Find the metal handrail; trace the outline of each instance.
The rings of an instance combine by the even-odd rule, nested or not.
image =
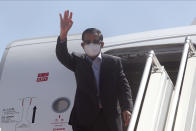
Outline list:
[[[154,65],[158,68],[161,68],[161,66],[155,55],[154,51],[152,49],[148,54],[148,56],[144,70],[141,82],[140,83],[139,89],[136,100],[132,114],[132,115],[129,126],[127,131],[134,131],[137,126],[136,123],[137,125],[137,121],[139,118],[139,116],[140,110],[142,106],[142,101],[144,97],[146,88],[147,88],[148,79],[151,72],[150,72],[152,65]]]
[[[186,67],[186,65],[189,53],[195,53],[196,50],[195,49],[189,37],[186,37],[185,41],[184,48],[182,56],[178,74],[176,84],[174,88],[174,90],[172,102],[170,109],[170,115],[167,120],[168,125],[165,127],[165,131],[172,131],[174,127],[176,115],[176,113],[178,106],[181,88],[182,87],[182,83]],[[131,120],[127,131],[135,131],[137,127],[138,119],[139,121],[140,112],[142,105],[143,98],[145,97],[145,91],[147,87],[149,77],[151,68],[153,63],[157,68],[161,68],[161,66],[155,55],[153,50],[149,52],[145,67],[142,78],[139,88],[138,94],[136,100],[133,111]]]
[[[165,131],[172,131],[174,127],[175,123],[176,115],[177,110],[179,101],[180,93],[182,87],[182,83],[184,75],[185,69],[186,69],[186,65],[188,57],[189,51],[195,52],[194,46],[193,46],[191,42],[190,37],[186,37],[185,42],[184,48],[182,56],[180,65],[178,74],[175,87],[174,90],[172,102],[172,104],[170,108],[170,116],[169,116],[167,121],[168,125],[166,126]]]

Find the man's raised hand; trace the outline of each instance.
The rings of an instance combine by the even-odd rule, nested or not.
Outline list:
[[[59,14],[60,16],[60,38],[61,40],[65,40],[67,37],[68,32],[70,28],[71,28],[73,23],[72,18],[72,12],[69,13],[69,10],[65,10],[64,15],[64,16],[63,18],[61,13]]]

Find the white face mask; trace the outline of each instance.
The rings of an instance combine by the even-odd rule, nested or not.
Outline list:
[[[98,55],[100,53],[101,49],[101,45],[100,44],[88,43],[90,44],[85,44],[84,46],[84,50],[86,54],[90,57],[94,57]]]

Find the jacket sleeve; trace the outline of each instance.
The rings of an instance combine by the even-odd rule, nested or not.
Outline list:
[[[119,88],[119,101],[121,108],[122,112],[126,110],[130,111],[131,113],[133,110],[133,105],[132,92],[128,81],[123,71],[122,62],[121,64],[121,60],[120,57],[118,63],[119,67],[119,78],[118,82]]]
[[[56,55],[59,61],[65,66],[69,69],[74,72],[75,71],[76,61],[75,61],[73,53],[71,55],[68,51],[67,46],[67,39],[64,41],[60,41],[60,37],[59,36],[57,40],[56,51]]]

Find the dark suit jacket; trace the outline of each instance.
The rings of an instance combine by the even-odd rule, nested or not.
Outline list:
[[[98,115],[99,111],[98,103],[99,99],[96,94],[97,94],[96,82],[91,65],[86,58],[86,54],[79,54],[75,53],[69,54],[67,47],[67,41],[63,42],[64,43],[60,42],[60,38],[58,36],[56,48],[56,53],[57,57],[62,64],[75,73],[76,83],[77,81],[77,87],[74,104],[70,117],[69,124],[74,125],[85,126],[91,124],[95,120],[97,115]],[[112,131],[122,131],[122,126],[121,111],[128,110],[132,112],[133,105],[131,93],[131,89],[123,71],[123,70],[120,58],[118,57],[102,54],[102,60],[100,72],[100,98],[103,108],[103,112],[106,119]]]

